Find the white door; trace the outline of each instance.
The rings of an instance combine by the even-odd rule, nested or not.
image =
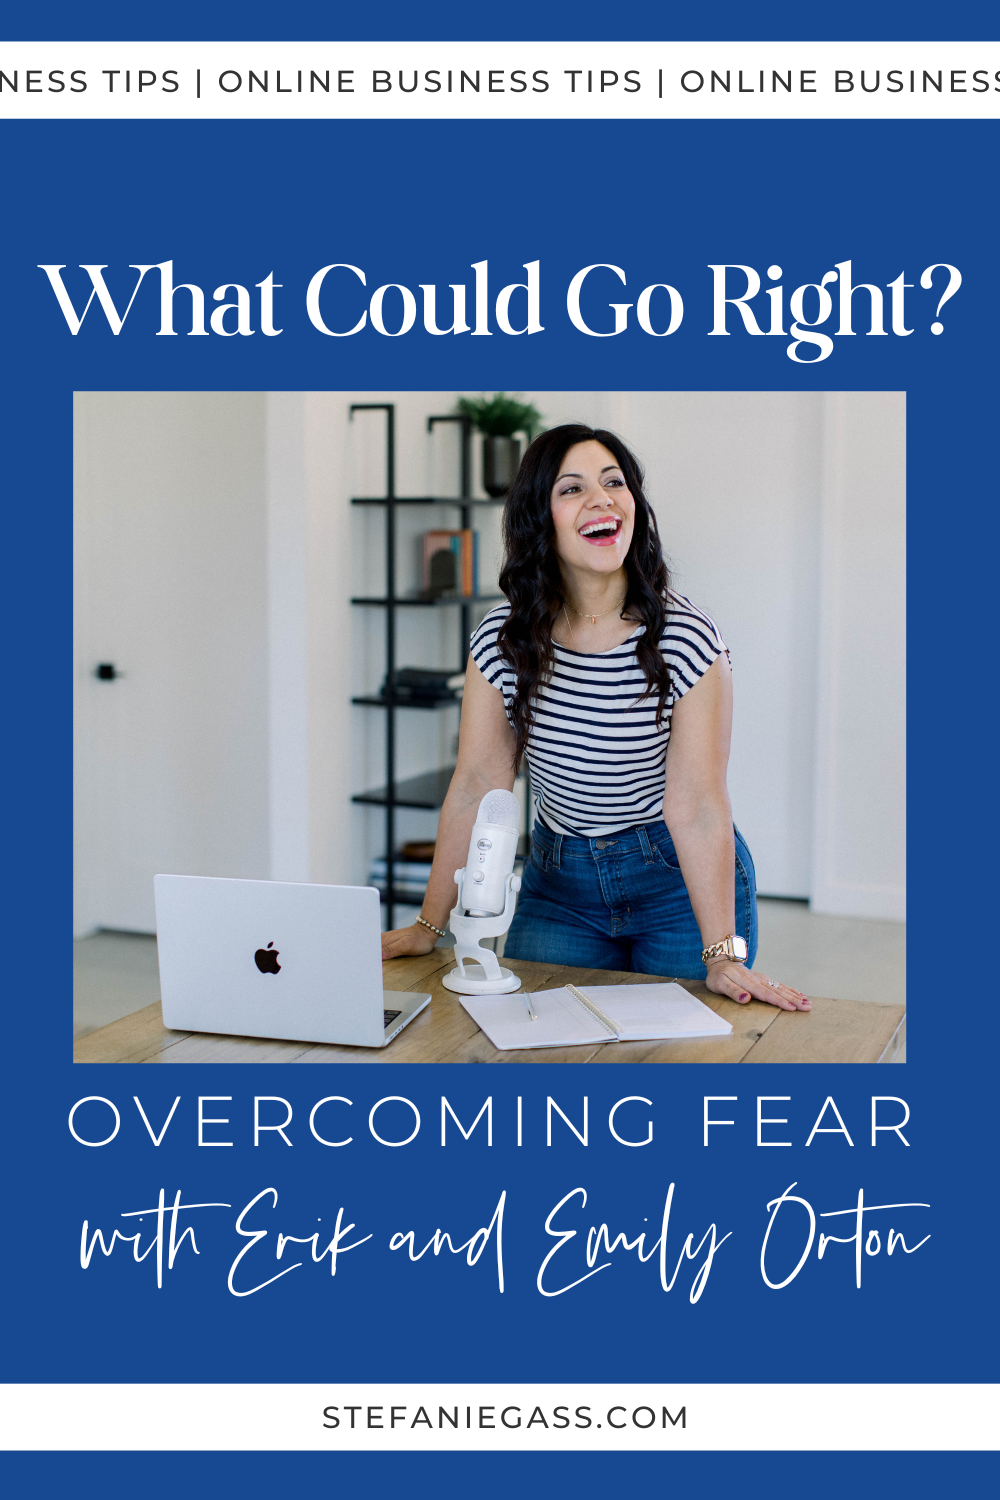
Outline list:
[[[268,711],[264,395],[253,393],[78,393],[75,399],[75,930],[81,934],[101,927],[142,932],[154,931],[153,876],[156,872],[268,877]]]

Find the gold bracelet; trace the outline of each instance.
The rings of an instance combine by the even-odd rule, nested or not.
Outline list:
[[[422,915],[417,915],[416,922],[435,933],[440,937],[446,937],[446,932],[423,918]]]

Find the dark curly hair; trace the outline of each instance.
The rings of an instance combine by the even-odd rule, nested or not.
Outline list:
[[[657,726],[661,724],[669,689],[669,672],[659,645],[665,622],[669,579],[654,515],[643,492],[643,468],[617,434],[579,424],[565,424],[544,432],[529,445],[505,502],[502,524],[505,559],[498,581],[511,606],[497,634],[498,653],[515,672],[515,696],[508,713],[516,735],[515,766],[519,764],[528,743],[537,686],[549,678],[553,664],[552,626],[565,601],[562,579],[555,547],[550,497],[566,452],[576,444],[596,440],[613,454],[635,503],[634,532],[625,563],[628,585],[621,612],[645,627],[636,644],[637,658],[647,681],[646,695],[657,696]]]

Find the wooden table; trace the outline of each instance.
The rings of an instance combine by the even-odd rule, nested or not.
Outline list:
[[[451,950],[435,949],[429,955],[393,960],[383,965],[384,987],[432,992],[432,1003],[385,1049],[372,1049],[172,1031],[164,1028],[158,1003],[84,1036],[74,1045],[76,1063],[639,1063],[889,1063],[896,1057],[905,1037],[905,1010],[903,1006],[813,997],[811,1012],[786,1012],[755,1000],[743,1007],[710,992],[701,984],[682,980],[686,988],[728,1021],[734,1029],[729,1037],[601,1044],[499,1052],[462,1007],[458,998],[442,986],[442,977],[455,965]],[[554,987],[569,981],[585,988],[589,984],[627,984],[648,982],[652,976],[506,960],[530,991]]]

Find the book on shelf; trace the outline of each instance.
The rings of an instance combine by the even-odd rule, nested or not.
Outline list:
[[[404,860],[397,857],[393,865],[394,879],[407,881],[412,884],[423,882],[425,885],[433,866],[430,861],[421,862]],[[386,877],[387,861],[384,856],[372,859],[370,868],[372,876],[384,881]]]
[[[409,895],[422,902],[427,890],[427,882],[430,878],[430,867],[433,861],[433,850],[423,844],[417,844],[423,859],[407,854],[405,845],[393,860],[393,890],[395,895]],[[384,894],[388,881],[388,860],[383,857],[372,859],[369,870],[369,883]]]
[[[425,894],[427,882],[431,871],[431,860],[420,861],[397,857],[393,863],[392,882],[394,893],[399,896],[410,896],[421,902]],[[369,874],[369,883],[384,893],[387,887],[388,862],[385,857],[372,859]]]
[[[429,702],[444,702],[461,700],[465,678],[464,672],[457,673],[447,669],[405,667],[388,674],[380,690],[382,698],[391,697],[396,701]]]
[[[424,534],[422,546],[422,588],[424,592],[441,596],[470,596],[478,593],[478,534],[469,528],[457,530],[430,530]]]

